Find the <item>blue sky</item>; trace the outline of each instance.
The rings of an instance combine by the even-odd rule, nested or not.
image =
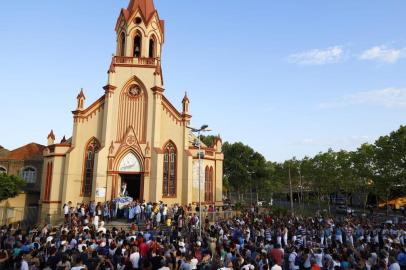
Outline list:
[[[339,0],[335,1],[204,0],[155,0],[161,19],[166,19],[166,40],[163,53],[163,65],[166,95],[178,109],[185,90],[189,94],[194,125],[209,124],[215,134],[219,133],[226,141],[241,141],[248,144],[271,160],[280,161],[296,156],[313,155],[330,147],[334,149],[354,149],[364,142],[370,142],[406,123],[406,36],[404,32],[406,1]],[[58,140],[64,135],[71,136],[72,116],[70,112],[75,106],[77,93],[83,86],[89,104],[103,94],[102,87],[106,84],[108,67],[115,48],[114,28],[120,8],[127,6],[128,0],[101,1],[91,0],[53,0],[25,1],[0,1],[0,32],[2,39],[0,43],[1,114],[0,144],[9,149],[31,142],[46,143],[46,135],[53,128]]]

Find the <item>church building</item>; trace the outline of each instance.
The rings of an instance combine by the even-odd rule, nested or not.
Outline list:
[[[182,204],[197,203],[199,199],[206,204],[219,204],[222,200],[223,157],[222,150],[222,140],[218,137],[214,139],[213,145],[201,145],[201,155],[196,147],[198,140],[189,127],[192,117],[189,108],[190,102],[186,94],[180,103],[181,111],[166,98],[161,65],[161,54],[164,41],[165,23],[160,18],[152,0],[131,0],[127,9],[121,9],[115,28],[117,36],[116,52],[112,59],[108,72],[108,82],[101,97],[87,107],[85,94],[82,89],[77,97],[77,106],[73,113],[73,135],[55,144],[55,135],[53,131],[48,135],[48,145],[45,149],[40,203],[42,219],[60,214],[63,204],[70,201],[74,204],[91,201],[102,202],[109,201],[119,196],[122,186],[126,183],[129,196],[135,199],[155,202],[162,201],[170,205],[176,203]]]

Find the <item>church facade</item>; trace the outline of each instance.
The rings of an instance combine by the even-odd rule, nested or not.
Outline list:
[[[108,82],[104,89],[104,94],[89,106],[85,107],[85,95],[82,90],[77,97],[77,107],[73,112],[73,133],[71,138],[56,143],[53,131],[48,135],[48,145],[44,151],[44,160],[41,193],[41,217],[59,214],[64,203],[70,201],[74,204],[89,201],[104,202],[119,196],[122,187],[125,183],[129,195],[135,199],[155,202],[162,201],[168,204],[186,204],[199,202],[199,192],[201,200],[207,204],[222,203],[223,158],[221,137],[214,138],[213,146],[201,144],[200,164],[198,160],[199,153],[196,144],[197,139],[189,127],[192,116],[189,110],[189,100],[186,94],[181,103],[181,112],[165,97],[161,64],[161,54],[164,41],[164,21],[160,19],[152,0],[131,0],[127,9],[122,9],[115,27],[117,35],[117,50],[108,69]]]

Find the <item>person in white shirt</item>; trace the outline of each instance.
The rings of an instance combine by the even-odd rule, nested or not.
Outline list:
[[[271,269],[272,270],[282,270],[282,267],[277,264],[276,264],[272,266]]]
[[[316,265],[317,264],[321,267],[319,268],[323,268],[323,253],[321,249],[317,249],[314,253],[313,255],[316,261]]]
[[[101,233],[106,234],[107,229],[104,227],[104,221],[101,221],[100,223],[100,227],[98,228],[98,232]]]
[[[99,220],[99,216],[97,215],[95,215],[93,219],[93,225],[94,225],[96,230],[98,230]]]
[[[162,221],[165,222],[167,218],[168,214],[168,208],[166,204],[165,204],[163,208],[162,215]]]
[[[63,207],[64,214],[65,218],[65,222],[67,223],[69,222],[70,206],[73,203],[69,201],[66,205],[66,202]]]
[[[140,267],[139,268],[140,254],[138,249],[139,248],[134,246],[132,249],[132,252],[130,256],[130,261],[132,265],[133,269],[139,269]]]
[[[190,265],[192,270],[196,270],[197,268],[198,260],[194,255],[190,262]]]
[[[22,256],[22,257],[20,270],[29,270],[29,267],[25,257],[25,255]]]
[[[388,270],[399,270],[401,269],[400,266],[395,257],[391,256],[389,259],[389,266]]]
[[[299,269],[299,266],[295,264],[296,260],[296,259],[298,255],[295,249],[290,254],[288,259],[289,263],[289,270],[295,270]]]
[[[87,269],[86,265],[84,265],[82,260],[79,256],[76,260],[76,262],[75,266],[70,269],[73,270],[87,270]]]

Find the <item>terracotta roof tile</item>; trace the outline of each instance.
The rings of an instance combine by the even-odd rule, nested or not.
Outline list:
[[[154,13],[156,11],[153,0],[131,0],[127,9],[132,14],[136,11],[138,7],[140,8],[141,12],[147,21],[150,19],[150,18]]]
[[[33,143],[31,143],[11,151],[4,157],[0,159],[7,160],[43,160],[43,151],[45,148],[45,146],[39,144]]]
[[[4,148],[5,147],[0,146],[0,158],[3,157],[7,156],[9,152],[9,150]]]

